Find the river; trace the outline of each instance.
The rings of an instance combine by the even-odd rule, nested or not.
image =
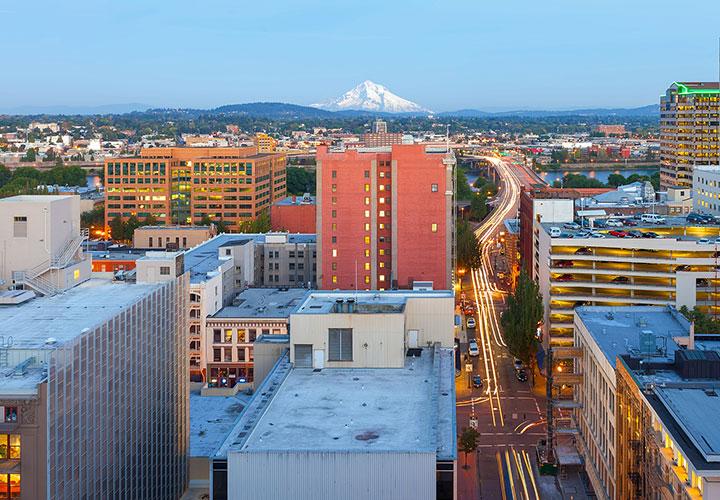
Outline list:
[[[626,178],[633,174],[650,176],[658,171],[658,169],[628,169],[606,170],[572,171],[560,171],[538,172],[539,176],[545,180],[551,186],[556,180],[560,180],[564,175],[572,173],[584,175],[598,180],[605,184],[607,182],[609,175],[614,173],[622,175]]]

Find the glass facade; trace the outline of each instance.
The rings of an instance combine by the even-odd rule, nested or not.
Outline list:
[[[186,321],[187,277],[182,277],[160,286],[94,329],[57,348],[50,357],[48,377],[48,497],[54,499],[79,498],[178,499],[187,485],[187,463],[189,415],[188,400],[188,349]],[[10,438],[8,452],[12,452],[12,435]],[[11,477],[9,483],[7,490],[12,491]],[[0,491],[4,487],[0,477]]]

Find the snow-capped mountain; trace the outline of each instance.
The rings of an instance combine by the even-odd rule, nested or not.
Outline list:
[[[382,85],[366,80],[351,90],[336,99],[311,105],[310,106],[330,111],[357,110],[390,113],[423,113],[431,111],[413,102],[398,96]]]

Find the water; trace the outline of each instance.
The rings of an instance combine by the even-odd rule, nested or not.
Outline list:
[[[597,179],[606,185],[609,175],[614,173],[622,175],[626,178],[633,174],[650,176],[658,171],[658,169],[648,168],[650,169],[627,169],[605,170],[584,170],[574,171],[570,170],[564,171],[538,172],[539,176],[545,180],[549,185],[553,185],[554,181],[562,179],[563,176],[571,173],[584,175],[590,178]]]

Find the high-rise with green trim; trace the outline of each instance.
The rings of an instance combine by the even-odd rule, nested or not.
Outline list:
[[[660,99],[661,149],[661,164],[660,179],[661,189],[676,186],[691,186],[694,167],[701,165],[718,165],[720,161],[720,130],[719,125],[720,117],[720,84],[716,82],[674,82]]]

